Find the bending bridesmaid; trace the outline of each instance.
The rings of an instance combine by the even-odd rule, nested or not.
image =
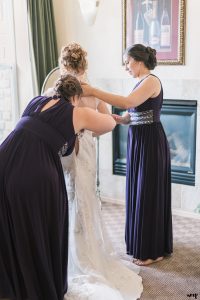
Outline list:
[[[73,150],[77,133],[86,128],[100,135],[113,129],[116,123],[111,115],[101,114],[88,108],[75,107],[79,101],[82,91],[79,81],[71,75],[66,75],[58,80],[53,97],[38,96],[29,103],[15,128],[0,146],[0,269],[0,299],[5,298],[21,300],[62,300],[67,290],[68,285],[67,278],[68,250],[68,207],[66,190],[62,168],[58,153],[65,143],[69,155]]]
[[[138,82],[131,92],[129,96],[116,95],[108,93],[85,84],[82,85],[85,96],[91,95],[100,99],[110,104],[118,107],[127,109],[129,111],[123,116],[113,115],[118,124],[129,124],[127,147],[126,195],[126,224],[125,235],[127,254],[133,255],[133,262],[139,265],[147,265],[162,260],[165,256],[169,256],[173,252],[172,231],[171,200],[171,183],[170,154],[168,142],[160,120],[160,114],[163,102],[163,89],[159,78],[151,73],[157,64],[156,54],[156,50],[140,44],[136,44],[126,50],[125,57],[125,63],[126,69],[133,78],[138,78]]]

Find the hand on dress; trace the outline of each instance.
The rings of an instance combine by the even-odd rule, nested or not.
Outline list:
[[[122,124],[123,122],[123,117],[119,115],[115,114],[112,114],[112,116],[116,122],[118,124]]]
[[[124,124],[124,125],[129,123],[130,119],[130,115],[128,114],[121,116],[116,114],[112,114],[112,116],[118,125],[119,124]]]

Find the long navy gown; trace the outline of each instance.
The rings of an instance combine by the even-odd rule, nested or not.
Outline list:
[[[67,196],[62,168],[58,154],[59,150],[64,144],[68,143],[68,155],[73,150],[75,135],[72,119],[73,111],[73,106],[62,98],[52,107],[41,113],[42,108],[51,98],[39,96],[35,98],[30,102],[16,127],[0,146],[0,298],[8,298],[14,300],[62,300],[67,287],[68,228],[68,209]]]
[[[126,222],[125,235],[127,254],[131,255],[135,258],[143,260],[150,259],[155,259],[162,256],[166,256],[172,254],[172,228],[171,205],[171,181],[170,158],[170,153],[167,139],[160,120],[160,113],[163,101],[163,91],[161,86],[161,92],[156,98],[150,98],[138,107],[129,109],[131,120],[131,124],[128,131],[127,154],[126,195]]]

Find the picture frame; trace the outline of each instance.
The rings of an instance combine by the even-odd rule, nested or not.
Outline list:
[[[123,22],[123,54],[126,48],[134,44],[143,44],[157,50],[157,60],[159,65],[184,65],[185,61],[185,18],[185,0],[122,0]]]

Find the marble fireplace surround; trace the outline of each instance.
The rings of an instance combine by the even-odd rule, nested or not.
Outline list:
[[[197,100],[197,120],[196,143],[196,177],[195,186],[191,186],[178,184],[172,184],[172,204],[173,212],[182,215],[200,218],[200,134],[199,136],[200,128],[200,112],[199,108],[200,98],[200,79],[196,80],[192,79],[162,79],[162,81],[164,92],[164,98],[168,99],[193,100]],[[99,175],[100,185],[99,187],[102,200],[122,204],[125,202],[125,176],[112,175],[112,134],[109,133],[100,137],[99,148]],[[126,95],[130,92],[135,83],[132,79],[95,79],[91,80],[92,84],[111,92]]]

